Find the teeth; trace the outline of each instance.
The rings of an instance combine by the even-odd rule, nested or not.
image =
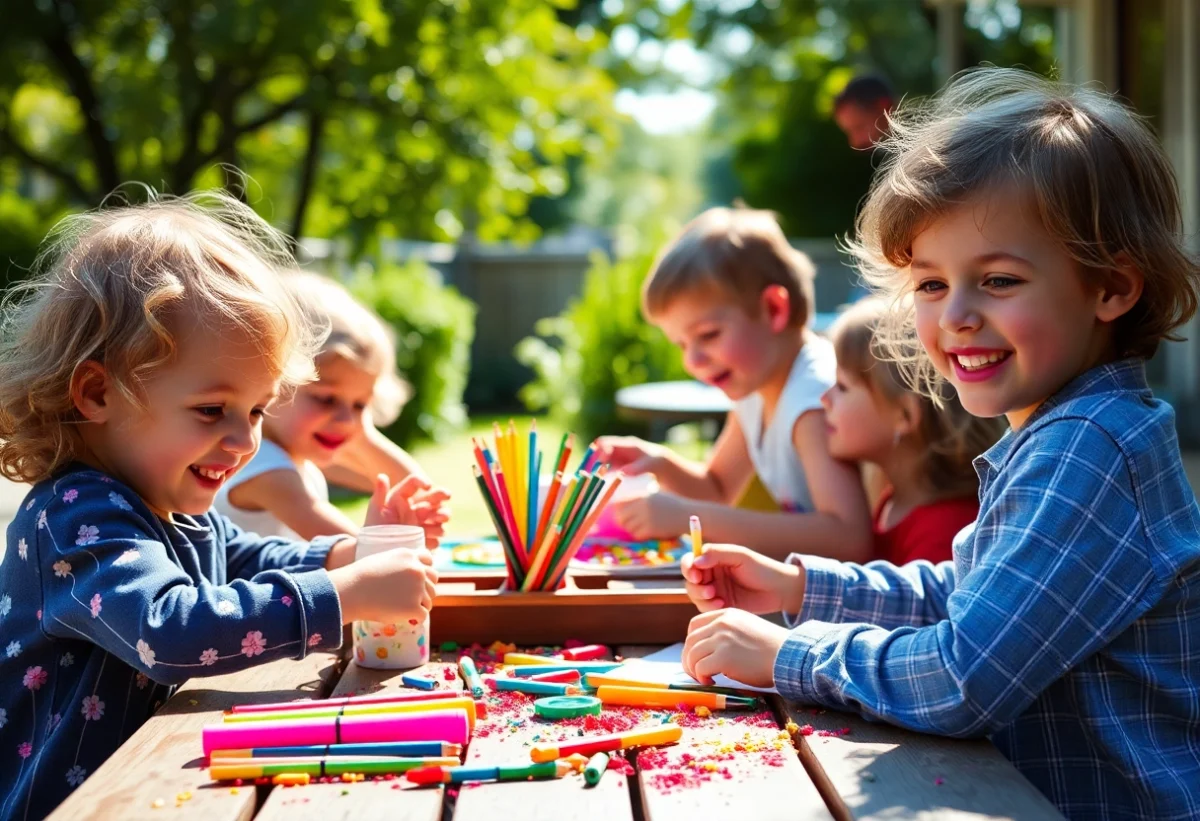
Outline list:
[[[197,467],[196,472],[203,477],[215,480],[222,480],[225,474],[225,471],[217,471],[201,467]]]
[[[1008,352],[998,351],[984,355],[956,355],[956,359],[965,370],[976,370],[999,361],[1007,357]]]

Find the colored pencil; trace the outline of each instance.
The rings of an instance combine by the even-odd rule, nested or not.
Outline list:
[[[493,423],[494,453],[485,438],[472,438],[473,473],[501,543],[508,571],[508,589],[527,591],[553,590],[562,584],[567,565],[594,525],[603,506],[607,504],[620,477],[606,478],[608,466],[598,461],[594,444],[588,448],[573,474],[566,469],[574,446],[573,434],[564,433],[553,462],[548,461],[549,453],[540,450],[536,421],[531,421],[527,435],[520,435],[515,421],[510,419],[506,427]],[[543,465],[549,470],[550,479],[543,494],[541,479]]]

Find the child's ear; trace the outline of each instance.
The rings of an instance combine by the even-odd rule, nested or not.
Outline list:
[[[791,298],[786,288],[781,285],[769,285],[763,291],[761,297],[761,304],[770,329],[775,333],[781,332],[788,327],[791,314]]]
[[[896,431],[899,437],[907,436],[919,430],[922,420],[922,406],[919,396],[911,392],[905,392],[898,400],[899,411]]]
[[[1109,271],[1106,280],[1097,294],[1096,317],[1103,322],[1112,322],[1129,312],[1141,297],[1144,287],[1144,274],[1127,253],[1122,251],[1115,256],[1116,267]]]
[[[88,421],[101,424],[107,421],[110,409],[106,400],[109,383],[104,365],[89,359],[77,366],[72,375],[69,386],[72,403],[81,416]]]

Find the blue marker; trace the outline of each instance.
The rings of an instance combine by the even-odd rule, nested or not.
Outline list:
[[[434,690],[438,685],[437,681],[426,677],[406,674],[402,674],[401,680],[404,685],[424,690]]]

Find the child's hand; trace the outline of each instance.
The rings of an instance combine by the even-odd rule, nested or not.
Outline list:
[[[595,441],[596,453],[599,461],[609,463],[612,468],[631,476],[646,473],[655,473],[661,466],[667,452],[665,447],[634,437],[604,436]]]
[[[682,653],[682,662],[685,672],[703,684],[712,684],[716,674],[723,674],[737,681],[756,687],[770,687],[774,685],[773,671],[775,659],[788,634],[786,629],[742,610],[728,609],[699,615],[692,619]]]
[[[344,622],[368,620],[392,623],[412,619],[423,620],[432,608],[438,576],[433,567],[433,557],[427,548],[411,549],[401,548],[370,555],[329,573],[341,601]]]
[[[689,500],[668,492],[655,492],[640,497],[613,503],[614,517],[617,524],[638,539],[664,539],[675,538],[687,531],[692,504]]]
[[[448,520],[450,511],[447,502],[451,495],[443,488],[431,488],[428,482],[416,475],[411,475],[394,486],[390,486],[387,475],[381,474],[376,477],[375,489],[365,520],[366,525],[405,524],[421,526],[425,529],[426,547],[435,548],[444,532],[444,524]]]
[[[703,613],[729,607],[757,614],[776,612],[798,613],[803,601],[805,577],[801,566],[782,563],[739,545],[709,544],[699,557],[687,554],[681,559],[681,569],[689,597]]]

